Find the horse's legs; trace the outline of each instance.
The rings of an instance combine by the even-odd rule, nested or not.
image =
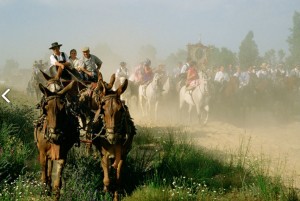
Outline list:
[[[205,105],[204,108],[205,116],[205,120],[203,122],[204,125],[207,123],[209,115],[209,105]]]
[[[47,159],[47,184],[49,188],[49,193],[51,193],[52,189],[52,175],[53,161],[49,159]]]
[[[178,117],[179,117],[178,121],[181,122],[182,122],[183,111],[182,110],[183,104],[183,100],[182,102],[180,97],[178,112]]]
[[[192,108],[193,106],[189,104],[189,110],[188,108],[189,118],[189,124],[191,124],[191,116]],[[197,112],[198,114],[198,111]]]
[[[44,191],[45,189],[44,193],[45,192],[47,191],[45,190],[49,190],[49,194],[51,191],[51,174],[49,178],[48,174],[49,170],[48,168],[49,168],[48,163],[49,159],[46,156],[44,152],[40,152],[39,156],[40,160],[42,174],[41,175],[41,181],[44,186]]]
[[[142,116],[145,117],[144,103],[143,98],[142,96],[139,96],[139,99],[140,107],[142,111]]]
[[[149,99],[146,101],[146,117],[147,115],[149,119],[150,117],[150,121],[152,118],[152,114],[151,109],[152,111],[151,102]]]
[[[154,121],[157,122],[158,113],[157,115],[158,111],[158,101],[156,101],[155,105],[155,109],[154,113],[155,111],[154,116]]]
[[[197,104],[195,105],[198,119],[198,123],[201,123],[201,119],[202,117],[201,112],[201,108],[199,104]]]
[[[110,163],[109,158],[107,154],[105,154],[101,159],[101,165],[103,170],[104,176],[103,180],[104,186],[104,192],[108,192],[109,188],[108,190],[110,182],[109,175],[109,167],[110,169],[109,165]]]
[[[121,171],[123,163],[123,160],[120,160],[118,164],[117,170],[116,173],[116,188],[114,192],[114,197],[113,201],[119,201],[119,192],[118,192],[120,188],[121,182]]]
[[[44,152],[40,152],[39,156],[40,158],[40,162],[42,174],[41,175],[41,180],[43,184],[47,184],[47,161],[46,156]]]
[[[57,165],[56,178],[54,182],[54,188],[53,186],[55,193],[55,199],[58,200],[59,200],[60,196],[60,191],[62,184],[62,174],[65,163],[65,159],[59,159],[61,160],[57,160]]]

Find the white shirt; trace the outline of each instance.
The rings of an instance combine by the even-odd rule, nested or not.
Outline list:
[[[57,55],[56,54],[57,60],[56,59],[53,54],[51,54],[50,59],[50,66],[55,66],[55,63],[60,61],[64,61],[63,60],[62,51],[59,56]],[[66,61],[66,62],[70,62],[70,61],[67,54],[65,52],[64,54]]]
[[[215,76],[214,81],[218,82],[222,83],[221,82],[225,81],[229,81],[229,77],[227,73],[220,71],[218,71]]]
[[[300,78],[300,71],[296,68],[295,68],[291,70],[290,74],[291,76],[295,76]]]
[[[248,85],[250,80],[250,72],[242,72],[240,75],[239,79],[240,81],[240,85],[241,87],[244,86]]]
[[[189,63],[187,63],[183,65],[181,69],[180,73],[186,73],[189,67]]]
[[[73,59],[75,60],[70,59],[70,65],[71,63],[70,67],[72,68],[76,68],[74,69],[79,70],[79,67],[82,67],[83,65],[81,61],[77,58]]]
[[[259,70],[256,74],[258,78],[267,78],[268,76],[268,72],[265,70]]]
[[[127,68],[125,67],[126,68],[121,67],[119,68],[118,68],[116,72],[116,76],[117,78],[124,77],[125,77],[127,80],[129,76],[129,72]]]

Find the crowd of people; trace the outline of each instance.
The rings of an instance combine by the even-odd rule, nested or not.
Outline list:
[[[250,77],[254,77],[260,79],[266,79],[274,81],[281,78],[294,76],[295,77],[300,78],[300,65],[297,65],[293,68],[289,70],[282,65],[284,64],[279,64],[275,66],[272,66],[267,63],[262,63],[259,68],[255,66],[251,66],[247,68],[241,68],[240,66],[232,67],[232,65],[228,65],[225,69],[225,65],[221,65],[218,67],[211,67],[213,68],[206,67],[205,72],[207,75],[209,80],[213,81],[217,85],[223,85],[230,80],[231,77],[236,77],[239,81],[239,87],[241,88],[249,84]],[[182,78],[186,79],[187,85],[194,85],[194,81],[198,79],[198,77],[195,71],[199,71],[196,66],[194,61],[187,59],[187,61],[184,65],[182,62],[178,62],[178,66],[174,69],[172,73],[174,78]]]
[[[37,74],[39,70],[47,71],[56,79],[72,79],[72,75],[83,81],[97,82],[99,73],[103,62],[96,56],[90,53],[89,47],[84,47],[81,49],[82,53],[82,58],[77,58],[77,51],[74,49],[70,50],[70,57],[64,52],[60,50],[62,45],[57,42],[54,42],[49,49],[54,52],[50,56],[50,67],[48,66],[48,62],[44,62],[40,59],[39,62],[35,61],[33,67],[33,72]],[[176,67],[172,69],[171,73],[166,73],[165,65],[161,64],[156,68],[151,68],[151,60],[146,59],[139,64],[134,70],[135,71],[131,73],[127,67],[127,63],[121,60],[120,64],[115,73],[116,77],[116,84],[119,84],[121,78],[129,79],[138,85],[146,85],[151,82],[155,73],[158,73],[164,75],[170,75],[176,79],[181,80],[185,83],[187,90],[191,90],[197,85],[197,81],[199,78],[198,73],[200,70],[197,65],[197,63],[188,57],[185,63],[180,61]],[[300,78],[300,65],[295,66],[292,70],[288,70],[281,64],[275,66],[271,66],[266,63],[262,63],[260,67],[251,66],[246,69],[238,66],[234,69],[232,65],[215,67],[211,68],[206,67],[205,73],[207,74],[209,80],[213,80],[215,84],[220,86],[229,81],[232,76],[238,78],[240,88],[247,85],[251,77],[274,80],[280,77],[294,76]]]

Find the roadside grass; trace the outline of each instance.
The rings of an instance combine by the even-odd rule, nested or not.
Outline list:
[[[241,142],[240,149],[233,153],[227,153],[209,150],[196,146],[182,128],[153,128],[137,126],[137,132],[132,149],[129,154],[122,173],[122,183],[123,187],[122,200],[127,201],[141,200],[145,201],[184,200],[230,200],[295,201],[299,200],[299,190],[293,187],[293,183],[286,185],[282,173],[284,169],[279,168],[271,173],[270,160],[263,155],[253,157],[249,155],[250,140]],[[37,150],[34,143],[32,122],[34,114],[32,107],[17,105],[4,106],[0,105],[0,200],[10,201],[21,200],[52,200],[46,194],[44,186],[39,182],[40,174],[37,162]],[[69,154],[63,177],[63,184],[61,200],[87,201],[92,200],[112,200],[111,195],[102,193],[103,185],[99,154],[86,156],[84,145],[79,148],[72,148]]]
[[[5,180],[10,182],[16,179],[19,175],[24,173],[29,167],[32,168],[33,167],[30,163],[30,159],[35,155],[36,151],[33,138],[33,124],[32,126],[33,115],[32,108],[27,106],[9,105],[0,102],[0,184]]]

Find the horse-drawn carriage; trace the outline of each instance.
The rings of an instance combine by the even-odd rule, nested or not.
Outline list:
[[[39,158],[42,169],[42,174],[41,179],[52,191],[52,171],[53,161],[56,161],[57,167],[57,175],[53,187],[57,201],[60,197],[60,191],[62,184],[62,171],[66,161],[67,154],[73,145],[78,143],[80,130],[79,121],[78,117],[92,118],[90,134],[93,134],[90,143],[94,145],[100,151],[101,159],[101,164],[104,174],[104,190],[113,193],[114,200],[119,200],[120,181],[122,165],[127,155],[131,148],[132,141],[136,131],[127,107],[119,97],[126,89],[128,82],[127,80],[119,87],[115,90],[111,89],[115,78],[113,74],[110,83],[106,83],[100,78],[97,83],[90,83],[89,87],[93,91],[90,93],[80,94],[86,92],[87,86],[80,81],[69,81],[64,87],[62,80],[56,80],[42,72],[42,74],[47,81],[47,88],[39,83],[39,89],[44,95],[40,104],[40,108],[41,114],[40,118],[36,121],[34,135],[39,152]],[[115,169],[113,178],[116,185],[113,189],[110,184],[112,183],[110,175],[111,169]],[[88,95],[88,101],[81,99],[82,97]],[[93,117],[84,115],[93,113]]]

